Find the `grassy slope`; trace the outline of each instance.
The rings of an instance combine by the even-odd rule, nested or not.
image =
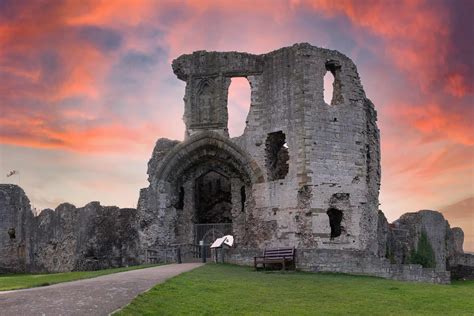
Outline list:
[[[456,282],[451,285],[435,285],[394,281],[371,277],[342,275],[338,274],[316,274],[297,272],[291,273],[268,272],[254,272],[250,268],[227,265],[217,265],[210,264],[174,278],[139,296],[118,315],[153,315],[202,314],[214,315],[251,314],[308,315],[322,314],[326,315],[337,314],[363,314],[367,315],[382,314],[412,315],[416,314],[435,315],[474,315],[474,281]]]
[[[71,272],[61,273],[39,274],[12,274],[0,275],[0,291],[20,289],[42,286],[82,279],[91,278],[103,275],[150,267],[155,265],[142,265],[140,266],[135,266],[119,268],[115,268],[95,271],[89,271]]]

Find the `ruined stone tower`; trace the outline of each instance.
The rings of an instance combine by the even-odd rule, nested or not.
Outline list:
[[[184,120],[186,129],[184,142],[158,139],[148,170],[150,186],[140,192],[139,208],[142,243],[147,247],[159,247],[163,245],[192,243],[204,239],[210,234],[209,230],[234,234],[236,242],[236,251],[282,246],[293,246],[305,249],[342,249],[367,251],[374,254],[377,250],[376,234],[380,175],[379,132],[377,128],[375,107],[366,97],[355,66],[349,58],[336,51],[314,47],[308,44],[297,44],[262,55],[233,52],[213,52],[199,51],[189,55],[183,55],[173,61],[173,70],[178,78],[186,82]],[[247,77],[251,87],[251,103],[243,136],[229,139],[227,101],[230,82],[233,77]],[[329,71],[334,77],[334,92],[331,104],[326,104],[323,97],[323,77]]]
[[[184,122],[186,126],[184,142],[158,139],[148,166],[149,187],[141,190],[137,210],[103,206],[96,201],[79,208],[66,202],[54,210],[46,209],[34,217],[26,194],[19,186],[0,183],[0,272],[58,272],[76,270],[88,270],[137,264],[196,259],[199,255],[196,245],[201,241],[208,244],[221,235],[232,234],[235,238],[235,247],[225,250],[226,262],[248,264],[266,247],[292,246],[296,248],[296,268],[308,271],[324,271],[365,274],[400,280],[449,283],[451,276],[474,279],[474,255],[463,253],[463,231],[459,228],[451,228],[441,213],[427,210],[406,214],[390,225],[378,207],[380,176],[379,133],[373,104],[366,98],[355,66],[350,59],[338,52],[314,47],[308,44],[298,44],[261,55],[232,52],[198,52],[180,57],[173,62],[173,69],[178,78],[186,82]],[[240,137],[229,138],[227,100],[231,77],[246,77],[251,85],[251,104],[244,133]],[[414,264],[410,258],[417,247],[421,235],[428,238],[433,250],[435,265],[429,268]],[[332,104],[326,104],[323,97],[323,77],[329,71],[334,77]]]

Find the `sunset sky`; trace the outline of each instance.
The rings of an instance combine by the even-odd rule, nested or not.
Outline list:
[[[474,84],[474,26],[473,21],[474,1],[360,1],[142,1],[138,0],[122,1],[20,1],[0,0],[0,182],[20,183],[36,208],[54,207],[65,201],[81,206],[92,200],[99,200],[102,204],[136,208],[139,189],[148,185],[146,169],[155,141],[161,137],[182,140],[184,135],[183,112],[184,83],[175,77],[169,63],[179,55],[197,50],[242,51],[261,54],[300,42],[341,51],[355,62],[367,95],[374,103],[378,112],[382,151],[382,167],[381,208],[391,222],[405,212],[423,209],[450,209],[449,205],[459,205],[456,211],[446,211],[446,216],[457,225],[462,225],[466,234],[466,248],[474,252]],[[232,82],[229,103],[231,137],[242,133],[250,101],[248,82],[241,79]],[[20,170],[20,176],[4,177],[11,170]]]

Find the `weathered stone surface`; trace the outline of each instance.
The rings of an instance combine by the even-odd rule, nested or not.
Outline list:
[[[464,234],[463,230],[459,227],[455,227],[448,231],[448,237],[447,246],[448,256],[455,256],[453,255],[464,253],[463,248],[464,238]]]
[[[66,203],[59,205],[55,210],[47,209],[43,211],[35,218],[32,214],[28,199],[20,187],[13,185],[0,185],[0,245],[2,250],[0,258],[0,267],[2,271],[25,272],[62,272],[76,270],[87,270],[138,264],[139,241],[136,220],[136,210],[102,206],[97,202],[92,202],[81,208],[77,208],[73,205]],[[8,233],[13,228],[16,236],[12,239]]]
[[[197,192],[203,192],[195,180],[213,171],[231,180],[231,204],[230,209],[233,232],[238,247],[273,247],[282,246],[311,247],[321,249],[355,249],[377,253],[377,214],[380,179],[379,137],[374,106],[365,96],[356,68],[350,59],[338,52],[316,47],[303,43],[261,55],[233,52],[211,52],[201,51],[181,56],[173,61],[173,70],[179,79],[186,81],[184,122],[186,126],[185,140],[162,156],[154,155],[149,164],[149,187],[142,190],[138,207],[143,229],[141,233],[142,245],[152,248],[173,243],[187,243],[195,241],[192,225],[201,223],[199,217],[213,223],[213,218],[195,216],[199,201],[196,197]],[[231,77],[247,77],[251,87],[251,104],[244,133],[238,138],[229,138],[227,127],[227,95]],[[335,76],[333,100],[329,106],[323,100],[323,77],[329,70]],[[164,144],[158,142],[154,152],[164,152]]]
[[[135,223],[136,210],[102,206],[97,202],[92,202],[81,208],[77,208],[70,204],[60,204],[55,211],[46,210],[36,217],[31,236],[33,241],[31,249],[35,270],[42,271],[58,272],[76,270],[88,270],[137,264],[138,238],[138,233]]]
[[[456,279],[474,280],[474,254],[459,253],[454,256],[450,257],[448,261],[448,268],[453,278]]]
[[[464,253],[463,248],[464,234],[462,229],[458,227],[453,227],[450,231],[448,235],[447,246],[447,251],[448,255],[447,262],[447,268],[451,273],[452,277],[455,279],[459,279],[474,280],[474,254]]]
[[[31,209],[29,200],[23,190],[16,185],[0,184],[0,273],[7,272],[24,272],[28,270],[29,259],[28,255],[29,241],[29,233],[28,226],[33,216]]]
[[[378,212],[378,224],[377,237],[378,249],[377,256],[381,258],[385,258],[390,259],[391,255],[391,249],[389,248],[391,243],[394,243],[391,239],[391,235],[392,235],[389,224],[383,212],[380,209]],[[392,257],[391,261],[393,262],[394,260]]]
[[[414,213],[407,213],[401,216],[398,220],[393,223],[394,228],[399,229],[407,230],[407,253],[404,254],[405,259],[412,250],[417,248],[418,240],[422,232],[426,233],[429,241],[435,253],[436,269],[441,271],[446,270],[447,250],[446,244],[448,237],[449,224],[444,218],[442,214],[438,212],[429,210],[424,210]]]
[[[379,250],[378,257],[387,259],[393,264],[409,264],[409,258],[412,250],[416,250],[421,233],[425,232],[432,247],[435,255],[436,265],[436,271],[443,271],[447,270],[452,272],[453,277],[469,279],[474,278],[474,264],[473,255],[468,254],[464,254],[462,245],[464,237],[462,229],[458,227],[450,228],[449,224],[440,212],[427,210],[423,210],[418,212],[405,214],[392,224],[389,224],[382,212],[379,212],[378,237]]]

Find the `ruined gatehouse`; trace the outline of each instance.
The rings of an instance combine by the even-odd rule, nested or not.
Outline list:
[[[228,224],[240,247],[255,248],[289,246],[324,249],[351,249],[376,251],[376,229],[380,175],[379,133],[376,124],[376,114],[373,104],[366,98],[355,66],[350,59],[338,52],[302,44],[261,55],[231,52],[222,53],[201,51],[179,57],[173,63],[173,70],[177,77],[186,82],[184,122],[186,126],[184,142],[158,141],[148,169],[150,187],[141,191],[138,209],[144,215],[142,238],[151,246],[156,243],[191,243],[202,238],[194,234],[193,224]],[[244,133],[239,137],[229,139],[227,100],[228,90],[232,77],[246,77],[251,86],[251,102]],[[334,94],[331,104],[325,104],[323,97],[323,78],[328,71],[334,75]]]
[[[178,247],[182,256],[201,240],[208,244],[216,237],[231,233],[235,238],[236,246],[226,252],[228,262],[247,264],[265,247],[295,246],[297,250],[297,268],[305,270],[368,274],[397,279],[447,283],[450,277],[449,270],[460,267],[471,274],[474,260],[462,252],[462,230],[452,229],[440,213],[429,211],[405,215],[390,226],[379,208],[380,166],[380,138],[374,106],[364,93],[355,64],[347,57],[336,51],[319,48],[303,43],[261,55],[233,52],[212,52],[200,51],[178,57],[171,65],[177,78],[186,82],[184,101],[185,136],[183,141],[158,139],[148,166],[149,187],[141,189],[137,209],[107,208],[93,202],[80,210],[69,204],[59,206],[56,211],[43,211],[37,218],[27,214],[30,205],[25,202],[18,212],[10,207],[17,195],[27,200],[23,193],[11,187],[2,187],[0,198],[4,200],[0,212],[12,220],[1,225],[0,247],[9,248],[9,255],[0,258],[0,267],[7,271],[14,261],[25,270],[76,270],[141,263],[150,260],[175,260]],[[246,77],[251,86],[251,102],[244,132],[240,137],[229,138],[227,101],[230,82],[232,77]],[[408,254],[415,248],[422,233],[427,234],[436,254],[436,267],[428,269],[407,262]],[[329,71],[334,77],[332,102],[328,105],[323,99],[323,78]],[[7,239],[6,231],[11,228],[19,232],[18,237]]]

